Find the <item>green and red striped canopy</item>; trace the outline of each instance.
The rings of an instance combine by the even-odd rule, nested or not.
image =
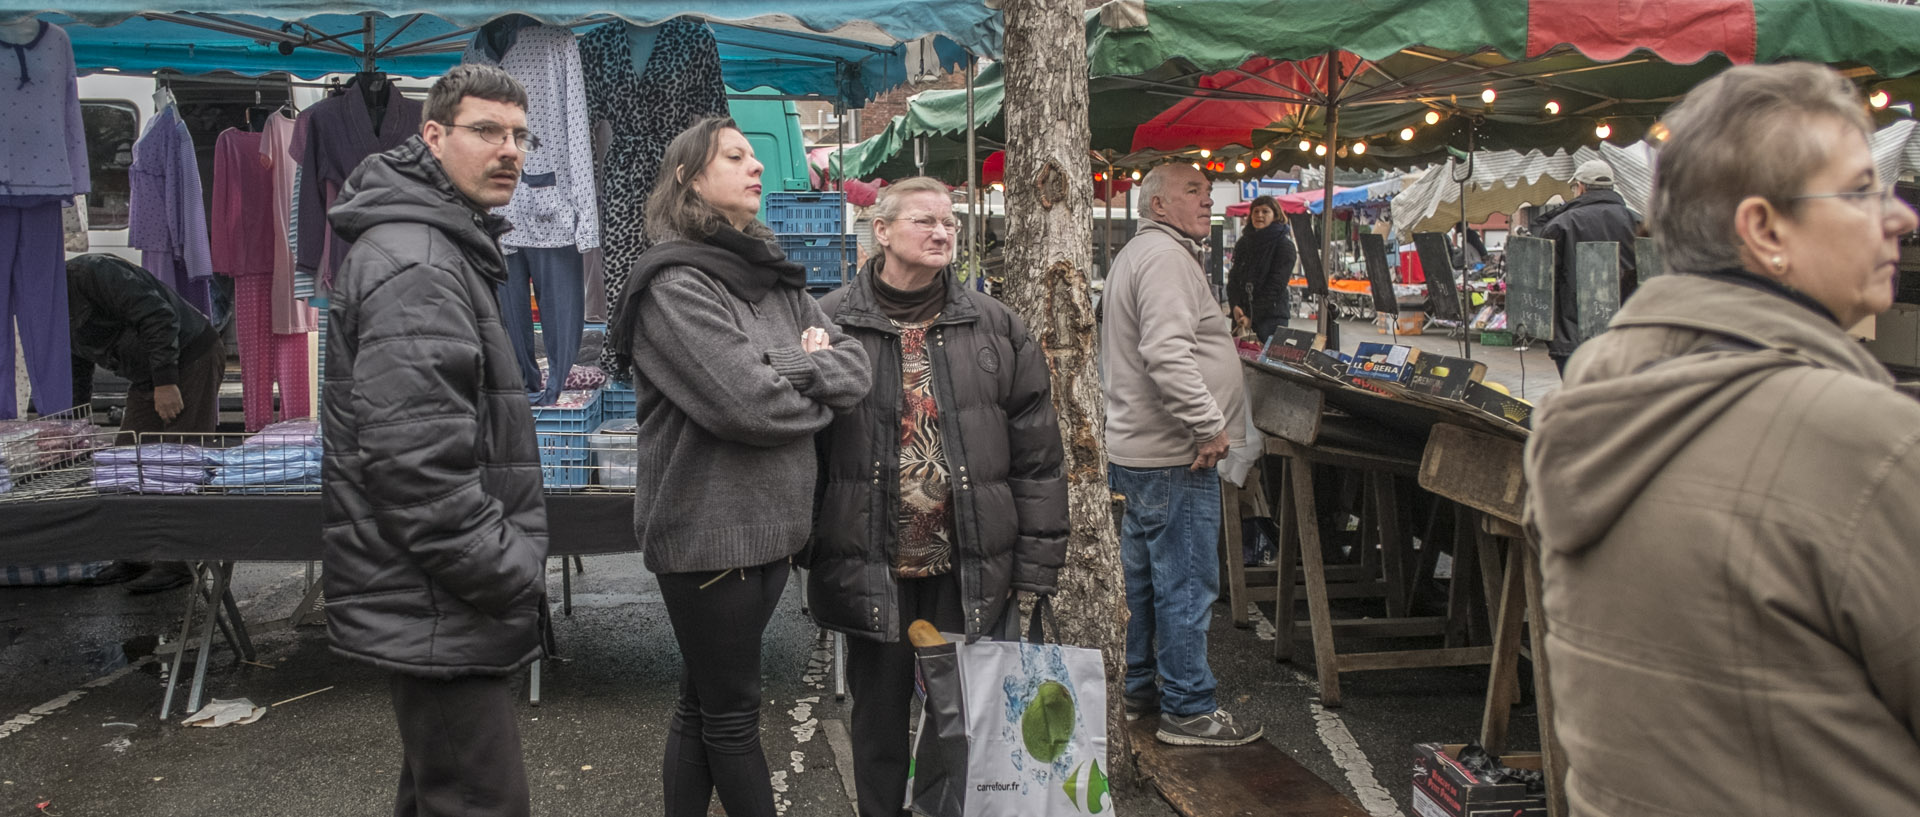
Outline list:
[[[1465,146],[1462,131],[1471,127],[1477,146],[1496,150],[1596,144],[1601,124],[1617,144],[1636,141],[1663,111],[1694,85],[1733,64],[1803,60],[1836,65],[1863,83],[1920,72],[1920,8],[1873,0],[1380,0],[1365,3],[1312,0],[1114,0],[1088,16],[1089,56],[1097,106],[1102,89],[1124,89],[1182,98],[1143,118],[1128,149],[1137,152],[1279,145],[1325,137],[1327,107],[1338,106],[1340,146],[1365,139],[1369,153],[1342,161],[1345,165],[1410,164],[1443,159],[1446,145]],[[1329,66],[1340,68],[1329,93]],[[1481,100],[1487,88],[1496,91],[1492,104]],[[1426,123],[1430,111],[1443,121]]]

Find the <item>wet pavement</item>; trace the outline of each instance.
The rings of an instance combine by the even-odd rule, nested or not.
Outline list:
[[[215,647],[209,675],[210,696],[275,704],[258,723],[203,730],[157,720],[165,673],[152,651],[176,632],[182,596],[130,597],[120,587],[0,588],[0,785],[0,814],[36,814],[40,802],[54,815],[324,815],[385,813],[389,808],[400,752],[382,675],[329,654],[323,628],[278,626],[298,602],[305,574],[301,564],[255,563],[236,570],[236,596],[251,623],[260,666],[238,664],[225,647]],[[657,589],[636,555],[589,557],[574,581],[574,614],[555,618],[565,661],[546,668],[542,704],[524,708],[523,735],[536,815],[660,815],[659,765],[680,665]],[[1463,741],[1477,729],[1485,670],[1480,668],[1354,673],[1343,679],[1346,707],[1325,711],[1317,705],[1308,648],[1295,666],[1273,663],[1268,610],[1251,629],[1234,629],[1218,604],[1211,648],[1223,702],[1240,717],[1266,725],[1266,739],[1377,815],[1407,813],[1407,777],[1414,741]],[[798,586],[792,585],[765,638],[763,741],[784,815],[850,815],[846,704],[832,695],[831,646],[800,612]],[[1162,816],[1173,812],[1155,793],[1120,793],[1114,814]],[[1534,720],[1519,711],[1512,726],[1517,744],[1530,743]]]

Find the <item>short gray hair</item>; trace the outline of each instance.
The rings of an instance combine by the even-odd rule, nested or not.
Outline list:
[[[881,191],[874,209],[870,212],[872,220],[891,221],[899,216],[904,199],[916,194],[931,193],[951,201],[949,189],[945,183],[931,177],[917,176],[892,183]]]
[[[1790,211],[1806,180],[1822,166],[1831,147],[1804,138],[1808,120],[1829,120],[1868,136],[1873,129],[1855,87],[1838,72],[1818,64],[1793,62],[1773,65],[1750,65],[1731,68],[1695,88],[1662,120],[1670,134],[1659,150],[1648,213],[1650,230],[1667,267],[1674,272],[1706,272],[1742,265],[1733,217],[1741,200],[1758,195],[1784,211]]]
[[[423,113],[423,120],[451,125],[463,100],[470,97],[517,106],[524,110],[529,106],[528,96],[522,85],[505,71],[495,66],[473,63],[459,65],[447,72],[431,86]]]
[[[1149,170],[1140,183],[1137,207],[1137,213],[1142,219],[1157,220],[1152,210],[1152,200],[1156,197],[1164,194],[1170,177],[1175,174],[1182,165],[1169,163],[1157,166]]]

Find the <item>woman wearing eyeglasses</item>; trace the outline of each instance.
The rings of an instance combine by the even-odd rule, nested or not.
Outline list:
[[[1667,116],[1649,211],[1652,234],[1670,273],[1645,281],[1604,332],[1572,355],[1563,387],[1540,407],[1526,454],[1529,514],[1542,554],[1546,639],[1559,733],[1570,767],[1568,794],[1574,815],[1920,814],[1920,715],[1920,596],[1912,588],[1920,570],[1920,403],[1895,391],[1890,374],[1845,330],[1891,305],[1900,238],[1918,223],[1913,209],[1891,196],[1867,146],[1872,127],[1852,82],[1826,67],[1797,63],[1732,68],[1698,87]]]
[[[1018,317],[997,301],[964,285],[949,269],[959,232],[946,185],[923,176],[896,183],[883,191],[872,216],[878,254],[848,286],[827,295],[821,305],[841,329],[859,341],[873,364],[874,388],[854,410],[838,415],[818,440],[823,470],[808,582],[809,609],[820,625],[848,634],[847,675],[854,700],[851,717],[858,810],[862,817],[901,815],[908,769],[908,722],[915,661],[905,635],[908,624],[919,618],[970,640],[997,632],[1016,590],[1051,595],[1064,556],[1068,519],[1060,437],[1045,356]]]
[[[837,331],[805,289],[804,269],[781,253],[770,230],[759,221],[762,166],[732,119],[704,118],[674,138],[665,149],[658,181],[647,203],[647,229],[657,243],[638,259],[623,293],[614,338],[622,339],[619,368],[632,368],[639,423],[635,535],[657,580],[685,666],[677,710],[672,717],[663,764],[664,813],[672,817],[706,815],[714,795],[733,817],[774,817],[775,808],[769,770],[759,741],[761,638],[788,580],[791,557],[805,545],[817,466],[813,436],[866,395],[870,380],[866,356],[854,341]]]

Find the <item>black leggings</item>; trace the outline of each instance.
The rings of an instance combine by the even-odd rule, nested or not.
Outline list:
[[[715,792],[729,817],[772,817],[776,814],[769,771],[759,740],[761,638],[787,582],[790,566],[785,559],[757,567],[717,573],[658,574],[659,585],[685,664],[678,707],[672,718],[662,767],[666,817],[703,817]]]

